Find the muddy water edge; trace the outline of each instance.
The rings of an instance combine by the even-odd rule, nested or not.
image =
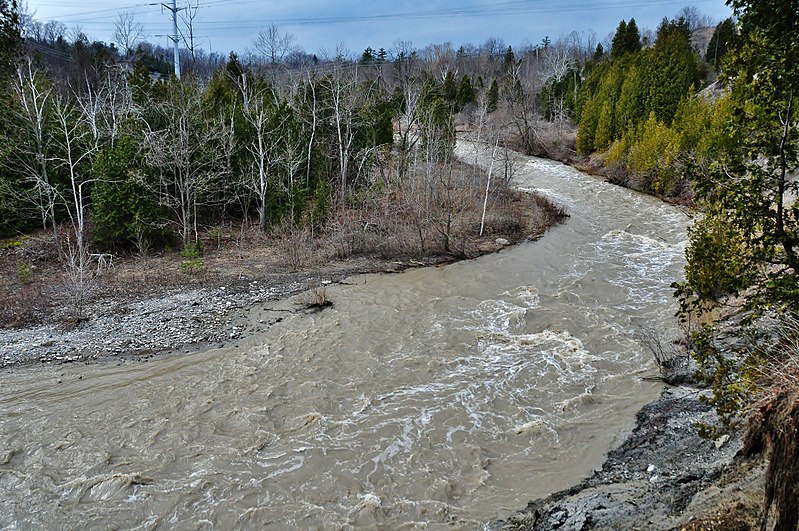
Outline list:
[[[572,216],[539,240],[471,261],[389,275],[365,275],[327,289],[335,306],[317,314],[291,315],[261,334],[190,356],[161,358],[145,364],[21,368],[2,375],[0,402],[0,526],[7,528],[281,528],[414,527],[475,529],[507,516],[530,500],[567,487],[600,466],[605,453],[632,424],[636,410],[656,397],[661,387],[641,378],[657,373],[650,355],[636,338],[641,327],[670,333],[674,309],[669,285],[681,276],[688,218],[683,211],[637,193],[611,186],[559,163],[520,156],[517,187],[542,191]],[[487,166],[491,152],[460,141],[457,150],[463,160]],[[252,309],[250,319],[259,321],[293,305],[291,300]]]

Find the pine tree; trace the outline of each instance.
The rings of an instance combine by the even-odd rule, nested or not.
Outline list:
[[[470,79],[468,75],[464,75],[461,79],[458,89],[456,100],[457,109],[458,111],[462,110],[466,105],[475,101],[475,93]]]
[[[442,89],[444,97],[447,102],[453,103],[456,101],[458,88],[453,74],[451,70],[447,72],[447,73],[444,79]]]
[[[506,71],[510,70],[510,69],[515,63],[515,56],[512,47],[508,46],[503,58],[503,66]]]
[[[605,52],[602,43],[598,43],[594,53],[593,58],[594,61],[598,61],[602,59],[604,55]]]
[[[634,18],[631,18],[629,23],[628,23],[623,41],[624,52],[629,53],[634,53],[641,50],[641,40],[640,33]]]
[[[388,56],[388,52],[382,47],[377,51],[376,56],[376,58],[378,63],[384,63],[386,60]]]
[[[626,52],[627,28],[627,24],[625,20],[621,20],[619,24],[612,40],[611,55],[614,59],[620,57]]]
[[[23,42],[19,17],[17,0],[0,0],[0,79],[5,80],[10,79],[15,69],[16,60],[22,52]]]
[[[361,62],[365,64],[368,64],[374,62],[375,58],[374,51],[371,47],[367,47],[362,54],[361,58]]]

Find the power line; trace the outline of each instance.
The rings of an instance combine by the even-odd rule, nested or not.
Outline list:
[[[587,6],[585,0],[507,0],[488,5],[417,10],[401,12],[368,14],[349,16],[334,15],[330,16],[303,16],[279,18],[249,18],[243,21],[218,18],[206,21],[198,21],[206,34],[219,36],[233,31],[260,30],[272,24],[287,27],[322,25],[336,25],[398,21],[433,20],[443,18],[503,17],[525,15],[541,15],[551,13],[570,13],[600,9],[605,10],[627,9],[641,6],[641,0],[610,0],[592,9]],[[159,4],[150,4],[138,3],[115,8],[108,8],[74,13],[61,17],[61,21],[65,20],[78,23],[94,31],[101,32],[114,31],[110,20],[117,17],[119,12],[126,9],[134,9],[128,12],[132,15],[152,13],[152,9],[137,9]],[[257,4],[262,5],[262,0],[201,0],[199,7],[216,12],[223,6],[228,16],[234,12],[231,7]],[[648,0],[646,6],[663,5],[685,5],[686,0]],[[147,21],[146,28],[153,33],[162,27]],[[704,2],[688,0],[694,4]]]
[[[260,19],[208,21],[203,24],[231,29],[275,23],[292,26],[297,25],[340,24],[388,20],[406,20],[429,19],[457,16],[471,17],[482,16],[494,16],[590,11],[583,0],[554,0],[542,3],[534,0],[516,0],[495,3],[488,6],[480,6],[361,15],[274,18]],[[80,23],[97,22],[115,18],[117,13],[126,9],[149,6],[155,4],[134,4],[117,9],[111,8],[70,14],[54,19],[46,20],[60,20],[82,17]],[[200,4],[200,7],[235,6],[262,4],[262,0],[209,0]],[[635,7],[641,5],[641,0],[613,0],[602,5],[602,10]],[[649,0],[646,5],[684,5],[687,0]],[[85,15],[112,12],[111,14],[85,18]],[[140,10],[130,14],[147,14],[151,10]]]

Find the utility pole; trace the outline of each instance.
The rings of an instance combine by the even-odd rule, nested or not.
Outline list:
[[[181,78],[179,51],[179,46],[180,38],[177,25],[177,18],[178,12],[186,8],[177,8],[176,4],[176,0],[172,0],[171,5],[164,3],[159,4],[172,13],[173,33],[172,35],[165,35],[174,42],[173,58],[174,64],[174,72],[177,79]],[[158,4],[149,4],[153,6]]]

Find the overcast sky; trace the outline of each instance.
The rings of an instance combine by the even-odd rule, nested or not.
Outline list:
[[[287,1],[281,0],[189,0],[200,5],[194,23],[194,31],[204,50],[225,53],[234,50],[241,54],[250,48],[259,31],[274,23],[281,32],[288,32],[296,36],[296,43],[310,53],[331,52],[340,44],[357,56],[367,47],[392,49],[395,40],[411,41],[416,49],[432,43],[451,42],[455,47],[469,43],[479,45],[492,36],[516,47],[526,43],[538,44],[547,35],[553,42],[574,30],[587,34],[593,30],[600,42],[615,28],[621,19],[635,18],[640,28],[654,29],[664,16],[672,17],[682,8],[689,5],[720,21],[732,13],[722,0],[498,0],[433,0],[423,1],[397,0],[342,1],[320,0]],[[79,26],[89,39],[113,42],[114,22],[120,11],[128,11],[143,26],[148,41],[170,47],[170,40],[156,35],[172,33],[171,13],[147,1],[125,0],[28,0],[28,6],[38,20],[58,20],[70,27]],[[186,0],[177,0],[178,7],[186,4]]]

